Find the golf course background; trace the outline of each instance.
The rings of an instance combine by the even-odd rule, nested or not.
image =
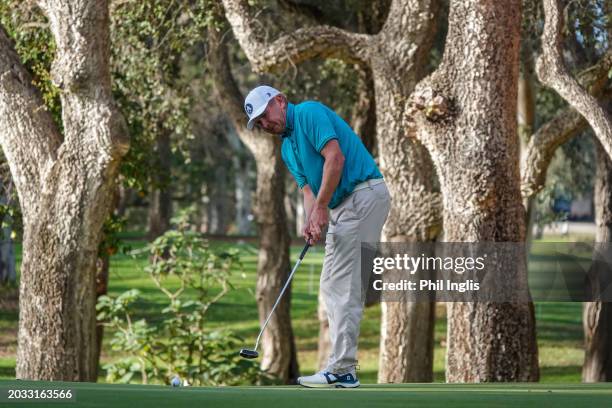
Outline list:
[[[566,303],[536,302],[537,331],[540,363],[540,382],[545,383],[580,383],[583,358],[582,303]],[[207,315],[208,327],[229,329],[244,339],[244,347],[252,347],[259,329],[255,293],[257,249],[254,243],[210,240],[211,247],[219,248],[237,248],[244,268],[234,271],[231,280],[235,288],[212,307]],[[310,250],[294,278],[292,289],[292,320],[301,372],[307,374],[317,371],[317,348],[319,324],[317,316],[317,298],[319,278],[323,255],[323,247],[317,246]],[[116,296],[130,289],[138,289],[142,294],[142,299],[135,304],[136,318],[144,318],[151,322],[159,320],[160,312],[167,303],[167,299],[155,286],[144,269],[148,262],[146,253],[142,250],[147,242],[133,239],[135,234],[124,234],[124,245],[129,245],[131,254],[119,253],[111,257],[109,284],[109,296]],[[380,325],[380,304],[366,309],[362,320],[359,353],[359,379],[364,384],[376,384]],[[16,292],[15,288],[13,307],[0,307],[0,380],[15,379],[15,360],[18,317]],[[445,306],[439,303],[436,314],[434,361],[434,381],[443,383],[446,340],[446,327]],[[104,335],[101,366],[120,357],[118,352],[111,350],[110,343],[112,333],[107,330]],[[547,236],[544,241],[592,241],[592,236]],[[291,253],[291,262],[295,261],[302,247],[301,242],[294,242]],[[553,262],[553,255],[537,254],[538,262],[545,262],[548,255]],[[105,382],[105,371],[101,370],[98,381]],[[21,251],[19,246],[17,252],[19,265]],[[140,381],[137,376],[131,381],[136,383]],[[531,259],[530,268],[535,266]]]

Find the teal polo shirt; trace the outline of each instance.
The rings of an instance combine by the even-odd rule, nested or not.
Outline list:
[[[347,123],[332,110],[320,102],[312,101],[307,101],[296,105],[288,103],[286,115],[286,129],[283,135],[283,140],[281,150],[283,160],[301,189],[308,183],[316,198],[321,187],[323,174],[324,158],[320,153],[328,141],[336,139],[345,158],[344,166],[340,180],[329,204],[329,208],[335,208],[351,193],[356,185],[369,179],[383,178],[372,157],[358,137]]]

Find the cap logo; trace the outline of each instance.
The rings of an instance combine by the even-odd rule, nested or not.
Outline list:
[[[271,93],[268,92],[266,93],[267,97],[271,97]]]
[[[248,115],[251,115],[253,111],[253,106],[249,103],[248,102],[245,106],[245,110]]]

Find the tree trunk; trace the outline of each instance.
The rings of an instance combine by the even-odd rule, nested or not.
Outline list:
[[[105,248],[106,252],[101,253],[99,252],[96,264],[95,289],[96,293],[96,305],[99,298],[108,294],[108,289],[110,262],[110,257],[112,253],[109,248]],[[101,321],[96,321],[96,338],[94,355],[95,353],[96,369],[95,367],[96,378],[100,368],[100,362],[104,332],[104,326]],[[119,209],[122,199],[122,188],[117,186],[112,197],[112,206],[114,212],[118,214]]]
[[[380,360],[379,382],[392,383],[419,382],[433,382],[433,342],[435,322],[435,302],[414,302],[401,301],[397,302],[382,302],[383,320],[384,324],[381,328],[381,344],[385,345],[387,351],[380,354]],[[400,357],[399,361],[386,361],[382,359]]]
[[[287,226],[290,232],[298,230],[296,226],[298,222],[297,218],[298,214],[297,208],[295,204],[296,201],[300,201],[295,199],[297,196],[298,200],[302,194],[295,182],[293,178],[286,173],[285,185],[286,193],[284,198],[284,202],[285,212],[287,216]],[[301,234],[296,236],[301,236]]]
[[[383,242],[427,242],[435,239],[441,230],[440,199],[436,186],[434,169],[428,153],[422,145],[407,137],[403,122],[405,113],[403,100],[411,93],[418,80],[424,75],[424,63],[430,50],[434,35],[436,2],[421,1],[413,9],[397,2],[392,3],[388,19],[380,36],[381,55],[374,56],[371,61],[375,87],[377,118],[377,140],[380,166],[392,197],[391,210],[383,231]],[[433,380],[433,330],[435,322],[435,302],[410,305],[403,301],[382,303],[378,383],[428,382]],[[418,28],[404,26],[423,15]],[[416,46],[410,52],[401,45],[406,41]],[[408,70],[403,64],[410,65]]]
[[[583,323],[585,342],[585,360],[583,364],[582,377],[582,382],[612,382],[612,304],[608,302],[586,302],[583,309]],[[612,161],[598,141],[594,139],[596,147],[596,154],[597,162],[594,192],[595,222],[597,227],[595,242],[609,244],[612,240]],[[608,43],[612,40],[612,26],[608,21],[607,37]],[[608,15],[612,12],[612,6],[609,2],[604,5],[604,13]],[[609,114],[611,110],[612,103],[608,100],[604,105]]]
[[[11,230],[9,227],[0,228],[0,285],[9,283],[13,284],[16,283],[16,266],[13,240],[11,236]],[[0,186],[0,190],[4,191],[4,196],[0,198],[0,202],[4,205],[8,205],[10,201],[9,190],[4,186]],[[8,220],[8,214],[3,217],[0,217],[0,225]]]
[[[21,269],[18,342],[16,378],[36,380],[96,381],[95,328],[95,264],[103,223],[110,211],[111,199],[120,161],[128,147],[126,127],[112,100],[109,64],[109,26],[108,5],[106,1],[77,1],[49,0],[40,2],[40,6],[47,16],[55,39],[56,53],[52,71],[53,83],[61,89],[63,136],[59,132],[39,94],[32,86],[32,79],[22,65],[3,29],[0,30],[0,71],[4,72],[0,83],[0,143],[9,163],[19,196],[24,220],[23,257]]]
[[[119,184],[117,193],[118,195],[118,202],[116,210],[116,214],[120,217],[124,217],[128,208],[132,202],[132,197],[134,194],[134,189],[129,188]]]
[[[522,50],[521,55],[523,70],[519,78],[518,87],[517,116],[519,140],[520,142],[520,163],[522,167],[526,162],[528,141],[533,134],[535,127],[535,91],[533,73],[533,67],[528,50]],[[530,248],[533,235],[533,227],[535,219],[535,196],[525,198],[524,203],[526,210],[526,238],[527,248]],[[521,168],[521,175],[525,170]]]
[[[378,373],[379,382],[394,383],[417,382],[433,382],[433,362],[435,318],[435,299],[429,302],[421,301],[415,302],[408,299],[409,293],[402,293],[405,297],[392,301],[386,301],[381,304],[382,319],[381,326],[381,344],[386,347],[380,351],[379,375]],[[428,271],[420,271],[415,272],[424,279],[434,279]]]
[[[260,243],[258,260],[256,293],[260,322],[263,324],[290,272],[289,252],[290,238],[284,204],[285,184],[285,172],[280,153],[281,138],[245,130],[246,119],[242,109],[243,97],[239,90],[231,73],[225,41],[220,33],[213,28],[207,32],[210,49],[208,56],[212,74],[219,98],[228,113],[239,136],[255,157],[257,169],[257,186],[254,212],[259,229]],[[262,354],[261,365],[262,369],[279,378],[285,383],[291,384],[295,383],[299,374],[297,355],[290,316],[291,288],[288,289],[269,322],[262,338]]]
[[[230,219],[234,217],[232,213],[233,209],[231,194],[234,192],[228,188],[229,182],[229,177],[228,172],[224,165],[219,165],[215,170],[215,177],[213,191],[208,204],[209,212],[208,222],[209,226],[207,229],[208,233],[221,235],[226,234],[229,227]]]
[[[516,123],[518,67],[521,0],[506,2],[482,2],[475,0],[457,0],[451,2],[448,33],[443,61],[437,71],[419,84],[409,103],[419,138],[430,152],[438,173],[444,200],[444,237],[446,242],[525,242],[525,214],[520,192],[519,154]],[[473,303],[448,303],[448,340],[446,377],[449,382],[536,381],[539,377],[533,305],[529,303]],[[527,286],[526,259],[500,264],[496,274],[526,290]]]
[[[585,302],[583,310],[583,323],[585,338],[585,358],[582,370],[582,382],[607,382],[612,381],[612,304],[608,302]],[[612,162],[599,142],[595,139],[597,158],[597,162],[594,195],[595,207],[595,219],[597,228],[595,242],[600,243],[610,243],[612,238]]]
[[[0,231],[1,240],[0,245],[0,285],[8,283],[12,284],[16,283],[16,266],[14,248],[14,244],[11,235],[11,228],[2,228]]]
[[[154,183],[157,187],[150,193],[150,198],[148,218],[148,240],[153,240],[167,231],[170,227],[170,220],[172,216],[172,198],[171,165],[172,157],[170,132],[160,124],[158,127],[159,131],[156,142],[157,159],[155,163],[156,167],[156,175]]]
[[[110,261],[110,257],[107,255],[97,258],[96,269],[96,277],[95,281],[96,287],[96,303],[100,296],[108,295],[108,285]],[[96,322],[96,331],[95,352],[94,350],[96,364],[95,373],[99,372],[102,347],[104,332],[104,325],[100,322]]]
[[[280,156],[280,139],[274,139],[272,143],[268,143],[269,153],[263,157],[256,153],[257,163],[257,173],[256,218],[259,226],[260,238],[256,295],[261,326],[263,324],[288,277],[290,270],[288,253],[291,240],[287,225],[284,204],[284,165]],[[295,383],[299,374],[297,356],[290,315],[291,290],[289,286],[271,319],[262,337],[262,347],[263,353],[261,363],[263,369],[279,377],[286,383]]]
[[[236,186],[235,188],[236,204],[236,212],[235,221],[237,228],[237,233],[240,235],[252,235],[251,221],[250,219],[251,213],[251,198],[252,182],[251,182],[246,159],[235,155],[233,160]]]
[[[369,67],[356,66],[358,76],[357,95],[357,101],[353,109],[351,116],[351,125],[356,134],[360,137],[367,150],[375,157],[378,155],[376,140],[376,131],[377,127],[376,118],[376,111],[374,89],[374,85],[371,71]]]

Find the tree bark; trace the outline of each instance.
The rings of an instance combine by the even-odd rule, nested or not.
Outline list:
[[[409,103],[412,115],[407,122],[418,129],[417,137],[427,146],[437,170],[444,198],[444,239],[448,242],[525,242],[525,212],[521,201],[518,145],[516,120],[521,0],[506,2],[482,2],[475,0],[455,0],[450,3],[449,29],[442,63],[434,73],[419,84]],[[448,382],[534,381],[538,379],[538,359],[533,308],[531,303],[474,303],[448,303],[448,339],[446,377]],[[497,273],[522,288],[527,288],[526,260],[519,260],[515,263],[500,263]]]
[[[266,43],[246,0],[223,0],[227,17],[239,42],[254,69],[259,72],[280,70],[308,59],[319,58],[335,58],[369,67],[372,73],[374,86],[380,166],[392,196],[392,207],[383,234],[387,240],[408,241],[433,240],[441,230],[440,197],[435,185],[435,176],[432,163],[425,149],[417,142],[407,139],[402,124],[406,99],[416,83],[424,74],[425,62],[431,47],[435,30],[434,17],[437,4],[436,0],[392,0],[387,19],[380,32],[375,35],[351,33],[335,27],[321,26],[301,28],[270,43]],[[403,364],[405,360],[430,348],[433,341],[427,330],[425,337],[420,333],[410,333],[411,339],[398,340],[406,343],[406,347],[398,347],[397,343],[382,341],[379,382],[388,382],[387,373],[396,373],[403,378],[421,378],[425,381],[432,377],[432,367]],[[432,315],[428,310],[417,316],[407,316],[393,304],[383,305],[382,328],[390,327],[385,321],[405,320],[403,324],[421,319],[430,320]],[[412,367],[413,373],[406,372],[405,367]]]
[[[374,91],[374,85],[371,70],[367,67],[356,66],[358,76],[357,95],[357,102],[354,107],[351,116],[351,125],[356,134],[359,135],[367,150],[375,157],[378,155],[376,139],[376,131],[377,127],[376,118],[376,111]]]
[[[233,191],[228,190],[229,178],[228,172],[225,166],[221,165],[215,168],[215,179],[214,184],[208,205],[207,232],[213,234],[218,234],[222,235],[226,234],[229,227],[229,223],[234,214],[232,213],[235,209],[232,202],[232,197]]]
[[[2,228],[0,231],[0,285],[9,283],[13,284],[16,283],[16,266],[14,248],[14,244],[11,235],[11,228]]]
[[[581,87],[577,80],[569,73],[563,61],[562,54],[563,35],[562,0],[544,0],[545,24],[541,40],[542,46],[542,53],[537,62],[536,69],[540,81],[553,89],[584,117],[591,127],[607,153],[612,157],[612,121],[609,114],[597,100],[591,94]],[[607,53],[608,57],[612,57],[612,48]]]
[[[429,155],[421,144],[406,136],[406,129],[402,125],[405,110],[404,101],[424,74],[424,65],[434,38],[436,1],[401,2],[392,1],[389,16],[377,38],[379,42],[373,46],[377,53],[371,56],[370,62],[374,79],[377,115],[377,138],[380,166],[392,197],[391,210],[383,231],[381,241],[394,242],[424,242],[434,240],[441,230],[441,203],[435,180],[435,172]],[[381,329],[378,382],[426,382],[433,380],[433,336],[435,302],[423,303],[414,307],[404,302],[382,302]]]
[[[582,370],[582,382],[607,382],[612,381],[612,304],[608,302],[585,302],[583,309],[583,324],[585,336],[585,358]],[[612,161],[599,142],[595,139],[597,158],[597,162],[594,195],[595,207],[595,220],[597,228],[595,242],[610,244],[612,237]]]
[[[0,285],[7,284],[16,284],[16,265],[14,247],[14,243],[11,234],[11,227],[0,228]],[[0,191],[3,191],[0,201],[3,205],[8,205],[10,202],[11,190],[10,185],[11,181],[8,182],[9,186],[0,185]],[[7,215],[0,217],[0,225],[6,221],[9,216]]]
[[[435,318],[435,302],[411,302],[407,300],[382,302],[381,348],[379,368],[378,381],[386,383],[427,382],[433,382],[433,358]]]
[[[21,379],[79,381],[96,381],[95,330],[95,264],[103,223],[110,211],[111,200],[120,161],[128,148],[126,126],[112,100],[109,64],[109,24],[108,5],[106,1],[79,1],[49,0],[38,3],[47,16],[57,45],[52,70],[53,83],[61,89],[63,137],[45,108],[40,95],[33,87],[31,78],[20,62],[4,30],[0,30],[0,113],[0,142],[9,162],[24,216],[23,260],[21,268],[19,325],[16,376]]]
[[[211,71],[218,94],[241,139],[247,146],[255,157],[257,168],[257,186],[254,213],[259,227],[260,243],[258,262],[256,295],[260,320],[263,324],[290,272],[289,257],[290,238],[284,205],[284,176],[285,172],[280,154],[281,138],[246,130],[245,116],[242,109],[243,98],[232,76],[225,41],[219,32],[212,28],[207,32],[210,49],[209,60]],[[291,288],[288,288],[271,319],[262,338],[262,369],[278,377],[287,384],[295,383],[299,374],[297,355],[290,316]]]
[[[522,69],[518,84],[517,118],[519,139],[520,143],[520,156],[521,174],[523,174],[523,167],[526,162],[525,159],[527,152],[527,144],[534,132],[535,127],[536,107],[534,63],[531,48],[528,46],[529,42],[525,40],[521,42],[520,60]],[[533,226],[535,218],[535,199],[532,197],[525,200],[526,218],[526,239],[527,247],[530,248],[533,235]],[[523,9],[522,21],[531,21],[530,16],[526,16],[526,13],[533,13],[528,6]],[[534,30],[533,24],[529,24],[527,28],[523,27],[523,31]]]
[[[249,218],[251,214],[251,200],[252,182],[251,182],[246,159],[237,155],[233,157],[234,171],[236,178],[235,197],[236,195],[236,212],[235,221],[237,228],[237,233],[240,235],[251,235],[252,233],[251,222]]]
[[[583,382],[595,382],[612,381],[612,337],[611,333],[612,327],[612,304],[608,302],[586,302],[583,309],[583,323],[585,342],[585,360],[583,365],[582,376]],[[597,228],[595,241],[609,245],[612,239],[612,161],[599,142],[595,139],[597,164],[596,170],[594,192],[595,221]],[[608,44],[612,39],[612,25],[608,20],[607,35]],[[609,2],[604,5],[603,12],[609,16],[612,11],[612,6]],[[609,98],[603,104],[609,114],[612,110],[612,103]],[[608,53],[604,56],[612,64],[612,53]],[[609,65],[606,70],[612,69]]]
[[[557,148],[587,128],[588,123],[578,111],[572,107],[568,107],[560,112],[548,122],[540,127],[529,139],[523,159],[522,167],[521,188],[524,201],[536,195],[544,186],[548,167]],[[578,77],[579,83],[603,104],[608,102],[612,94],[606,87],[608,79],[608,72],[612,67],[612,53],[608,52],[595,64],[582,72]]]
[[[157,159],[155,164],[156,168],[155,184],[156,188],[151,192],[150,197],[148,216],[148,232],[147,236],[150,241],[158,237],[167,231],[170,227],[170,222],[172,215],[172,198],[171,165],[172,157],[170,132],[160,124],[158,127],[159,131],[156,142]]]
[[[96,263],[95,288],[96,299],[95,304],[97,304],[100,297],[108,294],[109,273],[110,265],[110,257],[113,252],[109,252],[110,248],[105,248],[106,252],[101,253],[99,251]],[[100,368],[100,362],[104,333],[104,326],[103,322],[96,320],[96,337],[94,355],[95,355],[96,369],[95,367],[96,378]],[[111,198],[112,202],[111,207],[113,212],[118,213],[118,209],[121,203],[121,188],[117,185]],[[103,236],[102,239],[107,238]]]
[[[108,295],[108,286],[110,262],[110,256],[105,254],[97,259],[96,266],[96,276],[95,280],[96,290],[96,303],[100,296]],[[95,373],[99,372],[101,354],[104,332],[104,326],[102,322],[96,322],[95,351],[94,350],[96,366]]]
[[[289,257],[290,236],[286,220],[284,205],[284,169],[280,153],[280,140],[274,138],[272,143],[267,143],[265,150],[260,146],[255,156],[257,160],[257,174],[258,178],[255,209],[260,235],[260,244],[258,262],[258,276],[256,292],[260,321],[263,324],[287,279],[290,270]],[[291,288],[288,288],[269,322],[262,338],[262,368],[280,378],[286,383],[295,384],[299,375],[297,356],[290,315]]]

